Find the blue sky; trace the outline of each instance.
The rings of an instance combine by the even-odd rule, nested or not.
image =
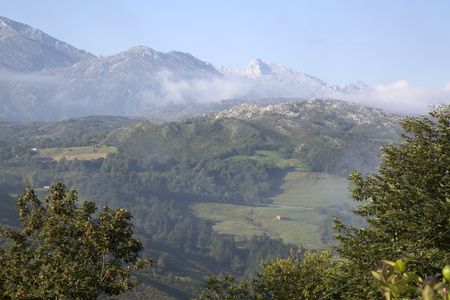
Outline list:
[[[401,80],[405,80],[414,85],[436,88],[443,86],[450,81],[450,1],[402,1],[398,0],[382,1],[265,1],[261,0],[219,1],[140,1],[136,0],[118,1],[98,1],[16,0],[12,1],[0,0],[0,14],[40,29],[57,38],[98,55],[110,55],[141,44],[159,51],[177,50],[190,53],[203,60],[216,64],[244,67],[253,58],[286,65],[296,70],[308,73],[330,83],[346,83],[360,79],[370,84],[387,84]]]

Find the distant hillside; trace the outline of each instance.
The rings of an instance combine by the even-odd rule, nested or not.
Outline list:
[[[93,116],[57,122],[53,122],[17,123],[0,123],[0,141],[3,145],[3,148],[10,143],[12,147],[18,148],[22,147],[33,148],[54,147],[68,146],[90,145],[95,142],[99,143],[104,139],[106,135],[115,130],[126,125],[134,123],[139,121],[122,117],[102,116]]]
[[[147,122],[134,124],[117,130],[110,134],[107,139],[108,143],[118,145],[121,150],[131,157],[150,160],[155,159],[163,160],[178,159],[205,159],[213,157],[232,157],[236,155],[251,155],[256,150],[273,150],[282,151],[285,156],[293,158],[304,164],[307,169],[345,175],[352,170],[372,171],[378,162],[377,155],[380,146],[392,141],[397,137],[399,116],[374,109],[335,100],[308,100],[310,101],[290,102],[260,107],[254,104],[243,104],[222,112],[177,123],[168,123],[159,125]]]

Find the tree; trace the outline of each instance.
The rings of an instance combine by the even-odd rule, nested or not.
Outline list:
[[[441,284],[426,280],[417,283],[418,277],[404,271],[404,262],[424,278],[428,279],[441,272],[441,268],[450,261],[450,106],[437,108],[430,113],[431,117],[415,117],[405,118],[401,124],[405,132],[399,143],[382,148],[381,164],[377,173],[364,176],[359,173],[354,173],[350,176],[353,185],[352,196],[360,205],[354,212],[367,220],[367,226],[362,228],[344,225],[339,219],[335,221],[339,243],[337,247],[340,257],[333,259],[329,253],[311,253],[302,258],[277,259],[262,266],[262,271],[257,274],[251,285],[251,299],[381,299],[385,296],[394,297],[407,297],[416,295],[418,286],[423,299],[433,299],[435,294],[442,294],[442,299],[448,299],[448,281]],[[237,288],[245,287],[227,279],[222,281],[213,281],[216,293],[229,294]],[[442,275],[450,277],[450,267],[445,267]],[[376,267],[386,258],[388,263],[379,269]],[[396,271],[385,267],[390,264],[399,269]],[[389,262],[398,258],[403,258],[395,263]],[[382,285],[380,294],[379,286],[380,281]]]
[[[78,206],[77,202],[78,198],[75,190],[68,190],[61,182],[52,186],[44,202],[40,201],[32,188],[26,188],[24,194],[18,198],[18,206],[21,228],[16,230],[4,227],[0,231],[0,235],[6,242],[0,249],[0,287],[3,298],[54,299],[94,299],[103,294],[116,295],[132,288],[139,283],[131,275],[134,270],[140,269],[151,263],[149,260],[141,259],[139,253],[143,248],[141,242],[133,236],[131,220],[133,216],[124,209],[112,209],[105,207],[98,214],[95,204],[87,201]]]
[[[262,264],[261,269],[252,280],[236,282],[231,276],[224,276],[223,278],[213,277],[209,278],[204,289],[198,299],[227,299],[234,300],[257,299],[290,299],[294,300],[313,299],[319,299],[325,296],[329,296],[333,299],[340,299],[339,294],[334,292],[340,285],[344,284],[340,278],[342,262],[333,258],[331,252],[306,252],[302,258],[303,253],[296,253],[293,251],[290,257],[284,259],[278,258]]]
[[[251,292],[250,287],[247,281],[243,281],[236,283],[233,277],[227,275],[222,278],[220,278],[213,276],[209,277],[206,283],[206,285],[197,299],[198,300],[249,300],[254,299]]]
[[[353,185],[352,198],[361,204],[354,212],[365,218],[369,224],[364,228],[345,226],[341,221],[336,220],[339,244],[338,251],[341,257],[349,261],[348,276],[357,279],[350,289],[348,297],[354,299],[378,299],[379,295],[370,275],[370,270],[376,269],[378,264],[383,260],[403,259],[415,270],[426,277],[437,273],[441,267],[450,261],[450,106],[437,108],[430,113],[431,117],[406,117],[401,124],[405,132],[402,136],[400,143],[382,148],[381,164],[377,173],[363,176],[359,173],[354,173],[350,176]]]
[[[384,261],[382,265],[377,271],[373,271],[372,274],[380,286],[380,291],[386,300],[404,300],[411,299],[434,300],[438,299],[445,300],[450,300],[450,294],[449,290],[450,286],[450,265],[446,265],[442,270],[442,274],[437,274],[430,280],[425,280],[420,277],[413,271],[407,271],[406,263],[403,260],[399,259],[394,262],[390,261]]]
[[[258,273],[253,283],[256,299],[290,299],[294,300],[319,299],[327,295],[332,299],[340,299],[339,295],[333,292],[343,283],[340,279],[340,271],[343,264],[338,260],[333,258],[331,252],[306,252],[302,258],[291,254],[291,257],[284,259],[278,258],[268,263],[262,264],[262,271]]]

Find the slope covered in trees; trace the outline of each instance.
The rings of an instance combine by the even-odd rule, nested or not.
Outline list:
[[[398,116],[385,114],[380,111],[334,101],[315,101],[291,103],[266,108],[241,107],[227,112],[177,123],[157,124],[113,118],[90,118],[47,124],[1,124],[2,131],[0,182],[4,193],[10,197],[20,192],[25,184],[30,184],[41,194],[51,182],[59,181],[79,190],[81,200],[94,200],[98,206],[123,207],[133,213],[136,232],[142,240],[148,256],[155,258],[155,267],[145,271],[142,275],[148,285],[157,286],[160,291],[183,299],[197,294],[204,276],[211,273],[226,272],[235,276],[252,275],[258,267],[260,258],[286,256],[293,245],[262,235],[241,239],[215,231],[213,221],[198,218],[190,208],[192,204],[205,202],[253,205],[265,205],[271,201],[271,197],[278,194],[285,175],[294,170],[311,170],[342,174],[359,167],[365,172],[372,170],[378,161],[377,152],[378,147],[396,138]],[[40,148],[47,148],[91,146],[96,143],[116,147],[118,151],[103,158],[88,160],[65,158],[54,160],[40,155]],[[343,209],[337,207],[322,212],[327,215]],[[261,153],[272,153],[271,159],[262,158]]]
[[[337,249],[339,256],[333,259],[329,253],[300,253],[300,258],[278,259],[262,265],[262,270],[250,281],[235,282],[231,277],[210,278],[199,299],[382,299],[443,299],[448,299],[448,286],[450,279],[449,265],[450,259],[450,107],[440,107],[431,112],[429,117],[406,118],[401,122],[404,132],[399,143],[383,147],[381,163],[377,173],[364,176],[356,172],[351,175],[352,189],[352,197],[359,204],[355,213],[367,219],[367,226],[362,228],[345,225],[340,219],[335,221],[339,243]],[[385,261],[378,271],[373,272],[386,259],[396,262]],[[406,263],[409,269],[416,272],[407,272]],[[423,277],[419,280],[417,274]]]

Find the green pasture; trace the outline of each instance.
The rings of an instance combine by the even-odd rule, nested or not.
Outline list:
[[[47,158],[51,158],[58,161],[64,157],[65,159],[70,160],[92,160],[100,158],[105,158],[108,154],[117,152],[117,148],[112,146],[84,146],[80,147],[66,147],[48,148],[38,149],[40,157]]]
[[[214,228],[217,232],[234,235],[238,240],[265,233],[274,238],[279,238],[287,243],[300,244],[304,247],[310,249],[327,248],[321,241],[321,225],[327,216],[321,214],[317,208],[333,205],[350,204],[347,194],[347,180],[343,178],[322,173],[295,171],[287,174],[282,187],[282,192],[273,198],[272,204],[268,206],[253,206],[217,203],[198,203],[191,206],[194,213],[201,218],[210,220],[215,223]],[[276,216],[281,216],[283,220],[278,220]]]

